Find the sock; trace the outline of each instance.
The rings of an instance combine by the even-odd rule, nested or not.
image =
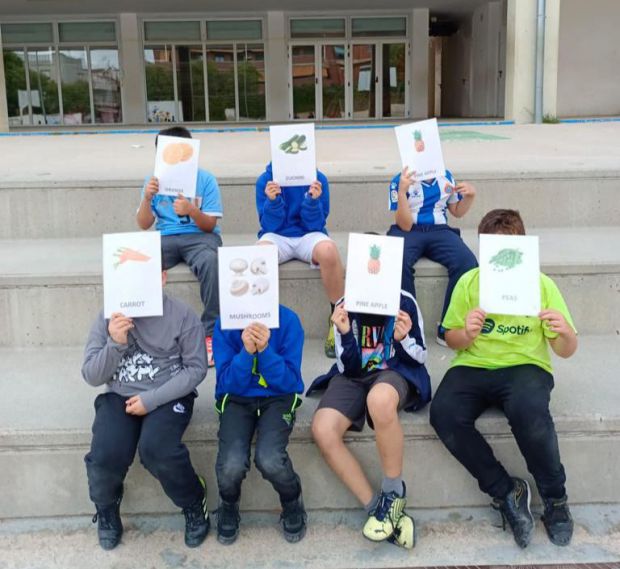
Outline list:
[[[364,506],[364,508],[367,514],[370,515],[372,511],[374,511],[377,505],[379,498],[379,497],[378,493],[375,493],[372,498],[370,502]]]
[[[392,492],[396,493],[399,497],[403,497],[404,491],[404,486],[403,482],[402,477],[398,477],[392,478],[384,476],[382,482],[381,488],[382,492],[388,494]]]

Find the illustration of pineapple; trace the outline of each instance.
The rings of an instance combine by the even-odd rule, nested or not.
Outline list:
[[[423,152],[425,149],[425,144],[423,140],[421,131],[417,130],[415,130],[414,135],[414,140],[415,140],[414,144],[416,152]]]
[[[370,246],[370,258],[368,262],[368,272],[371,274],[379,274],[381,267],[380,257],[381,249],[378,245],[374,244]]]

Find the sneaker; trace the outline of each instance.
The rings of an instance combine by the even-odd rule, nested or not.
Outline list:
[[[330,321],[328,332],[325,342],[324,347],[325,355],[329,358],[336,358],[335,346],[335,342],[334,331],[333,326]]]
[[[208,336],[206,337],[205,338],[205,344],[207,352],[208,365],[209,369],[215,366],[214,359],[212,343],[212,336]]]
[[[445,339],[445,334],[446,330],[439,322],[438,324],[436,340],[436,343],[444,347],[448,347],[448,345]]]
[[[124,528],[120,516],[120,505],[122,498],[122,491],[121,495],[116,502],[109,506],[104,506],[96,505],[96,512],[92,520],[93,523],[98,523],[98,538],[100,546],[105,550],[112,550],[120,543]]]
[[[507,521],[513,533],[515,541],[521,548],[526,548],[532,538],[534,527],[534,520],[530,508],[531,495],[527,481],[517,478],[513,478],[514,486],[513,490],[502,500],[494,499],[492,507],[500,512],[502,516],[503,529],[506,530],[506,523]]]
[[[542,520],[550,540],[554,544],[560,546],[565,546],[569,544],[572,537],[574,524],[567,501],[567,495],[559,499],[543,499],[545,508]]]
[[[225,545],[229,545],[236,541],[239,531],[240,516],[239,513],[239,502],[228,502],[220,500],[217,516],[217,538],[219,542]]]
[[[302,494],[298,498],[292,501],[282,503],[282,512],[280,517],[280,521],[285,539],[290,543],[294,543],[298,542],[305,536],[307,515],[304,506]]]
[[[401,497],[394,492],[387,494],[381,491],[375,511],[370,514],[366,523],[363,529],[363,535],[368,539],[372,541],[378,542],[386,540],[395,534],[398,523],[403,515],[403,511],[406,504],[406,489],[403,481],[403,496]]]
[[[203,497],[199,499],[192,505],[182,510],[185,517],[185,535],[184,537],[186,546],[193,548],[197,547],[202,544],[206,537],[210,527],[210,523],[207,506],[207,494],[205,480],[201,477],[199,477],[200,482],[204,489]]]
[[[416,538],[415,522],[411,516],[403,512],[401,517],[398,522],[394,532],[387,540],[388,542],[402,547],[406,549],[411,549],[415,546]]]

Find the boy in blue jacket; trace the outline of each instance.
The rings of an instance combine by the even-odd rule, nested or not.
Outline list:
[[[328,464],[364,506],[369,517],[363,529],[364,536],[373,541],[389,541],[410,549],[414,544],[414,522],[404,511],[406,504],[406,488],[402,476],[404,437],[398,414],[401,409],[412,411],[420,409],[430,400],[431,392],[429,375],[425,367],[427,352],[424,340],[422,316],[415,300],[408,292],[401,291],[400,311],[395,318],[379,315],[346,313],[344,302],[337,305],[332,317],[335,329],[337,362],[327,374],[316,379],[306,393],[327,387],[313,418],[312,430],[315,440]],[[343,438],[348,430],[361,431],[366,420],[374,430],[383,472],[383,476],[380,493],[375,493],[359,463],[343,442]]]
[[[314,268],[318,267],[333,313],[334,303],[344,295],[344,269],[336,244],[327,234],[326,221],[329,214],[329,183],[324,174],[317,170],[317,179],[310,186],[290,187],[282,187],[273,180],[271,163],[269,162],[264,173],[256,181],[256,204],[260,227],[258,244],[274,244],[278,247],[279,264],[295,259],[308,263]],[[335,357],[333,329],[330,325],[325,345],[325,352],[328,357]]]
[[[299,317],[290,309],[280,305],[279,312],[280,328],[270,329],[259,323],[252,323],[243,330],[222,330],[220,318],[217,320],[214,334],[214,347],[216,366],[216,409],[219,413],[220,425],[218,434],[219,442],[216,470],[220,499],[217,528],[218,540],[225,545],[236,541],[239,529],[239,501],[242,481],[250,467],[250,449],[252,439],[256,431],[255,464],[265,479],[269,481],[279,495],[282,508],[280,519],[285,539],[292,543],[302,540],[306,529],[306,515],[303,503],[299,476],[295,472],[287,450],[288,441],[294,425],[296,410],[301,404],[300,394],[304,391],[301,369],[304,334]]]

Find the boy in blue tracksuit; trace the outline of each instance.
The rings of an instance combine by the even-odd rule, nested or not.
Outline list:
[[[317,170],[317,180],[308,186],[290,187],[282,187],[273,181],[272,166],[269,162],[264,173],[256,181],[256,205],[260,226],[258,244],[275,244],[278,249],[279,264],[295,259],[308,263],[314,268],[318,267],[333,312],[334,303],[344,294],[344,268],[336,244],[327,234],[326,223],[329,212],[329,184],[324,174]],[[330,357],[335,357],[333,332],[330,324],[324,352]]]
[[[404,513],[406,502],[406,489],[402,477],[404,438],[398,415],[399,410],[413,411],[422,408],[431,398],[430,378],[424,364],[428,355],[424,340],[422,318],[415,300],[408,292],[401,291],[400,311],[395,318],[381,315],[347,313],[344,302],[337,305],[332,316],[335,331],[337,362],[327,374],[316,379],[306,393],[328,387],[319,404],[312,423],[313,435],[325,459],[329,465],[364,506],[369,517],[363,529],[364,536],[373,541],[388,540],[406,548],[414,547],[414,526],[412,518]],[[381,491],[376,495],[357,460],[344,443],[343,438],[348,430],[362,431],[366,419],[374,430],[383,472]]]
[[[252,323],[243,330],[221,330],[221,320],[217,320],[214,335],[214,349],[216,365],[216,407],[220,418],[219,443],[216,470],[220,499],[217,529],[219,542],[226,544],[233,543],[237,538],[239,527],[239,501],[242,481],[250,467],[250,449],[252,439],[256,431],[255,463],[264,478],[270,482],[279,495],[282,507],[281,522],[285,538],[290,542],[297,542],[305,535],[306,517],[301,492],[301,484],[287,452],[288,441],[295,422],[295,413],[302,401],[298,394],[303,393],[304,385],[301,375],[301,368],[304,334],[299,317],[290,309],[280,305],[279,314],[280,328],[270,329],[259,323]]]

